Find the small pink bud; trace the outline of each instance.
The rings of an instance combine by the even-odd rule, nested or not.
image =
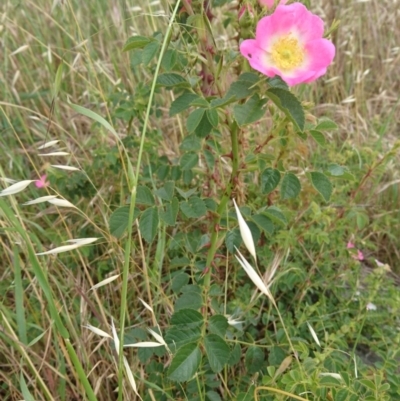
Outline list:
[[[45,180],[47,179],[47,175],[45,174],[41,176],[40,179],[35,181],[35,186],[38,188],[45,188],[49,186],[49,182]]]

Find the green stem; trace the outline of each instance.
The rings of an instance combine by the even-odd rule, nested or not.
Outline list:
[[[157,78],[160,70],[163,56],[170,42],[172,30],[172,26],[175,20],[180,4],[180,0],[178,0],[176,4],[170,19],[163,42],[155,71],[150,93],[143,125],[137,161],[136,172],[131,183],[131,197],[128,221],[128,232],[124,255],[123,275],[121,295],[120,320],[120,336],[118,370],[118,401],[122,401],[123,387],[123,373],[124,369],[123,362],[123,356],[124,334],[127,305],[128,283],[129,270],[132,247],[132,239],[133,219],[136,200],[136,191],[138,184],[142,158],[151,108],[155,92]]]
[[[236,122],[232,122],[230,125],[232,153],[232,169],[231,176],[218,207],[212,223],[212,232],[210,242],[210,247],[207,255],[206,266],[207,271],[204,280],[204,295],[205,303],[207,303],[208,294],[211,278],[211,267],[216,251],[218,240],[218,234],[219,230],[218,227],[221,219],[221,215],[225,212],[227,204],[231,197],[234,188],[239,166],[239,153],[238,134],[239,128]]]

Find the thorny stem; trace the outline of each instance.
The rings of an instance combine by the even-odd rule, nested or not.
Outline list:
[[[239,150],[238,137],[239,127],[235,121],[230,124],[230,129],[232,152],[232,170],[230,179],[226,186],[225,191],[219,204],[214,218],[212,222],[212,232],[210,241],[210,245],[207,256],[206,265],[206,271],[204,279],[204,295],[205,303],[207,303],[208,294],[211,278],[211,267],[217,248],[219,225],[221,219],[221,215],[225,212],[227,203],[231,197],[234,188],[239,166]]]

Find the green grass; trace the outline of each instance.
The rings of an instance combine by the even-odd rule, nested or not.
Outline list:
[[[166,34],[174,2],[140,2],[141,11],[128,2],[66,0],[53,3],[43,0],[21,2],[6,0],[0,6],[0,161],[0,177],[19,180],[37,179],[46,172],[51,187],[41,190],[32,185],[15,196],[0,198],[0,399],[5,400],[108,400],[121,399],[138,399],[126,375],[122,381],[122,359],[118,359],[113,341],[99,336],[83,326],[90,324],[111,335],[111,320],[128,341],[155,341],[146,332],[147,326],[166,335],[176,304],[195,302],[197,288],[201,299],[207,240],[213,219],[179,217],[174,227],[161,223],[153,234],[144,233],[131,223],[132,232],[116,239],[108,225],[113,212],[136,197],[129,192],[131,184],[146,186],[152,194],[171,179],[182,192],[197,184],[208,188],[208,197],[219,201],[230,176],[227,167],[218,162],[213,179],[204,160],[193,168],[194,178],[175,179],[173,165],[179,165],[182,141],[187,135],[185,113],[169,117],[168,110],[177,93],[157,88],[150,106],[158,48],[148,65],[135,63],[135,52],[122,52],[123,44],[133,35],[153,36],[155,32]],[[168,381],[163,371],[172,363],[169,353],[130,348],[124,351],[143,400],[175,399],[192,400],[197,390],[201,400],[214,400],[217,392],[226,400],[243,399],[257,388],[258,400],[288,399],[283,392],[298,393],[311,388],[322,399],[339,399],[337,383],[324,387],[317,373],[339,371],[345,379],[346,389],[364,399],[378,399],[386,390],[392,400],[399,394],[397,317],[399,308],[397,280],[400,230],[398,127],[400,82],[398,78],[400,34],[393,1],[350,2],[341,0],[312,1],[312,9],[329,23],[340,19],[339,29],[332,34],[338,53],[326,76],[306,87],[293,89],[307,103],[308,122],[327,116],[338,124],[338,129],[326,132],[327,146],[291,138],[282,158],[298,174],[311,164],[318,169],[332,162],[347,166],[354,179],[334,181],[334,194],[326,204],[307,183],[298,199],[285,202],[260,194],[255,172],[239,179],[235,195],[247,217],[270,201],[283,207],[288,224],[269,237],[261,236],[257,253],[262,273],[276,261],[279,265],[272,289],[283,323],[279,322],[277,311],[270,304],[255,297],[253,286],[220,240],[207,278],[213,285],[206,288],[207,302],[200,310],[210,320],[207,310],[245,320],[246,336],[230,335],[228,345],[238,353],[238,361],[213,376],[207,366],[189,386]],[[171,37],[184,75],[196,77],[201,59],[194,32],[174,23]],[[215,42],[224,49],[224,60],[228,65],[238,47],[232,22],[222,27],[222,21],[236,10],[226,5],[216,11],[212,23]],[[68,239],[99,237],[95,244],[57,255],[39,256],[34,254],[64,245]],[[272,121],[267,114],[261,121],[246,128],[239,152],[241,157]],[[23,202],[45,195],[59,195],[72,203],[76,208],[60,208],[46,203],[24,207]],[[56,138],[60,143],[45,150],[69,152],[68,156],[40,157],[37,146]],[[217,87],[225,93],[235,78],[235,61]],[[345,248],[350,240],[365,254],[366,262],[358,263]],[[220,146],[223,151],[230,145],[223,127],[220,139],[207,145],[211,153]],[[237,226],[233,209],[222,213],[223,222],[231,231]],[[116,280],[95,290],[89,290],[95,284],[120,273]],[[317,347],[305,323],[310,323],[324,347]],[[273,140],[265,150],[267,161],[279,147]],[[170,202],[157,193],[154,204],[165,209]],[[76,173],[50,167],[57,164],[79,167]],[[369,301],[377,305],[377,312],[364,310]],[[71,104],[90,110],[106,120],[101,120]],[[263,373],[250,365],[262,359]],[[133,221],[134,203],[126,217]],[[373,398],[363,398],[368,385]],[[154,313],[146,309],[138,298],[150,305]],[[354,361],[358,361],[358,378],[354,375]],[[375,258],[388,266],[376,267]],[[140,211],[150,206],[141,200]],[[184,295],[185,284],[193,287]],[[379,386],[390,383],[390,391]],[[103,121],[111,122],[114,133]]]

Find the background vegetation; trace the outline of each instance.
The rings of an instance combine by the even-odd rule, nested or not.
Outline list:
[[[400,396],[399,347],[399,290],[397,286],[400,229],[398,136],[400,48],[400,3],[396,0],[371,1],[319,0],[304,2],[330,26],[334,20],[340,20],[339,28],[331,35],[338,53],[326,76],[311,85],[293,89],[305,104],[310,124],[327,117],[338,125],[329,127],[315,140],[288,142],[284,158],[299,175],[308,163],[332,172],[334,192],[328,203],[307,183],[298,198],[288,201],[259,188],[257,173],[238,183],[236,196],[247,219],[266,204],[279,206],[279,211],[268,215],[272,225],[260,227],[252,221],[261,273],[278,266],[272,289],[283,323],[269,301],[260,298],[232,254],[234,244],[240,245],[235,214],[231,205],[224,221],[230,234],[220,244],[212,265],[210,305],[203,304],[202,283],[210,220],[187,203],[188,212],[174,212],[174,197],[185,203],[191,188],[212,200],[225,183],[224,168],[214,157],[227,146],[222,134],[219,148],[211,141],[201,152],[187,139],[186,112],[170,116],[171,103],[180,95],[166,88],[157,88],[149,120],[145,115],[158,54],[174,4],[170,1],[141,2],[53,0],[4,0],[0,6],[0,177],[34,181],[45,173],[51,185],[45,190],[31,186],[13,197],[0,198],[0,396],[2,400],[112,400],[118,397],[118,359],[113,341],[86,328],[89,324],[111,335],[111,319],[120,329],[121,295],[127,283],[125,342],[154,341],[146,327],[163,334],[173,354],[181,330],[188,326],[187,315],[180,321],[177,312],[186,307],[213,309],[217,316],[229,316],[229,327],[224,319],[207,320],[207,330],[229,345],[229,355],[220,370],[207,352],[194,380],[172,376],[171,357],[164,348],[127,348],[124,352],[134,376],[138,393],[144,400],[213,400],[292,399],[284,391],[312,400],[395,400]],[[135,245],[125,258],[127,235],[122,231],[128,217],[130,194],[124,177],[128,169],[120,142],[100,123],[78,112],[71,103],[93,110],[113,125],[135,167],[143,125],[148,123],[137,196],[137,216],[158,208],[162,222],[139,232],[139,221],[134,224],[132,238]],[[185,25],[185,14],[179,13],[172,39],[184,38],[162,63],[162,71],[181,70],[194,79],[199,53],[194,35]],[[235,34],[237,2],[214,1],[213,39],[227,60],[235,60],[237,49]],[[267,112],[262,119],[247,128],[240,150],[244,156],[250,142],[262,143],[273,121]],[[33,255],[65,244],[66,239],[99,237],[97,244],[54,256]],[[48,204],[22,205],[26,201],[50,194],[58,194],[76,207],[64,208]],[[123,45],[133,34],[148,37],[154,45],[123,53]],[[51,151],[65,151],[69,154],[43,157],[37,147],[50,140],[60,140]],[[124,261],[129,260],[129,278],[124,283],[122,275],[98,289],[90,290],[93,285],[123,272]],[[122,399],[139,399],[127,378],[119,388]],[[225,75],[221,84],[225,92],[237,77]],[[126,212],[110,225],[111,214],[125,205]],[[201,153],[200,159],[181,159],[186,152]],[[59,170],[50,165],[76,166],[80,171]],[[265,157],[267,164],[276,150],[272,144]],[[335,178],[335,166],[344,168],[340,177]],[[357,249],[363,252],[364,261],[357,260]],[[321,346],[317,344],[307,324],[311,326]],[[207,217],[215,206],[207,203]],[[196,335],[197,327],[184,336]],[[348,241],[356,246],[347,250]]]

